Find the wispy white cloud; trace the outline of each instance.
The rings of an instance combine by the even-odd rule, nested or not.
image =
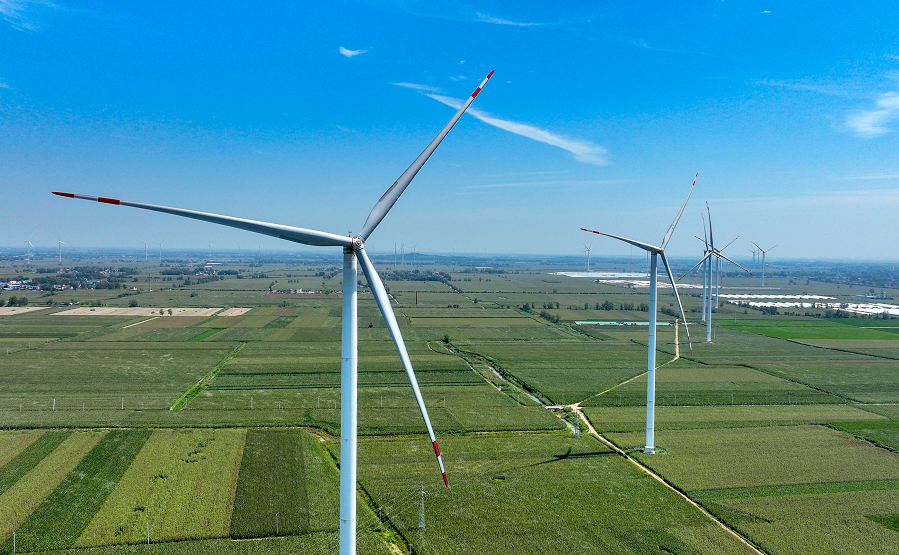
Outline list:
[[[367,52],[367,50],[350,50],[346,48],[341,46],[339,49],[339,53],[344,56],[348,58],[352,58],[353,57]]]
[[[848,116],[845,121],[848,128],[858,136],[869,138],[880,136],[890,132],[892,130],[886,125],[893,121],[899,119],[899,93],[891,91],[883,94],[876,100],[876,107],[872,109],[859,111]]]
[[[477,11],[476,15],[479,21],[486,23],[489,23],[503,25],[518,26],[522,27],[539,26],[541,23],[529,23],[517,22],[509,20],[494,17]]]
[[[424,92],[435,93],[443,92],[440,88],[431,86],[417,84],[404,82],[399,82],[397,83],[391,83],[394,85],[403,87]]]
[[[762,11],[761,14],[768,14],[773,13],[769,10],[764,10],[766,11]]]
[[[808,91],[830,96],[847,97],[858,97],[863,95],[860,91],[855,91],[845,86],[840,86],[830,83],[821,84],[806,80],[788,81],[765,79],[755,81],[755,83],[776,88],[782,88],[790,90]]]
[[[606,149],[587,141],[568,138],[530,125],[498,118],[474,108],[469,108],[468,113],[483,122],[506,131],[540,142],[561,148],[573,154],[576,160],[586,163],[598,165],[608,164]],[[462,106],[463,102],[457,99],[434,94],[427,94],[427,96],[444,104],[457,109]]]
[[[58,10],[59,6],[47,0],[0,0],[0,16],[15,29],[22,31],[35,31],[39,26],[35,18],[34,12],[40,7],[44,7]]]
[[[0,88],[9,89],[10,87],[9,85],[3,82],[0,82]]]
[[[544,25],[543,23],[529,22],[521,22],[494,16],[457,0],[359,0],[362,2],[378,9],[417,16],[434,18],[455,21],[478,22],[490,24],[523,27],[531,27]]]

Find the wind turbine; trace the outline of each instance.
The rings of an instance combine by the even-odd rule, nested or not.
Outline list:
[[[727,257],[721,252],[734,242],[736,238],[729,243],[722,250],[714,247],[713,230],[709,208],[706,202],[709,226],[708,231],[708,237],[703,257],[695,266],[679,278],[680,280],[702,264],[704,268],[704,286],[703,290],[704,300],[703,308],[708,311],[703,315],[706,323],[707,334],[706,343],[711,343],[712,317],[712,290],[716,287],[715,298],[715,308],[718,308],[718,296],[717,289],[720,289],[720,261],[724,260],[739,267],[751,275],[751,273],[740,265]],[[706,271],[709,279],[705,279]],[[714,282],[717,278],[717,288]]]
[[[58,232],[58,265],[61,265],[61,246],[64,244],[68,244],[66,243],[61,241],[60,237]]]
[[[761,286],[764,287],[765,269],[765,259],[766,253],[776,247],[777,245],[773,246],[766,250],[764,250],[755,243],[753,242],[761,256],[762,272],[762,279]]]
[[[657,291],[657,258],[661,257],[682,315],[690,349],[692,354],[692,345],[685,315],[672,272],[664,251],[687,204],[695,186],[697,173],[686,199],[677,215],[666,233],[660,247],[610,234],[581,228],[582,230],[609,237],[619,240],[642,249],[650,253],[650,294],[648,344],[647,405],[646,440],[643,453],[655,453],[654,434],[655,375],[656,335]]]
[[[585,258],[586,256],[585,262],[586,272],[590,272],[590,254],[592,245],[588,246],[589,245],[584,244],[584,248]]]
[[[141,241],[144,243],[145,247],[145,263],[148,262],[148,243],[149,245],[150,241]]]
[[[354,236],[337,235],[332,233],[189,210],[116,199],[68,193],[54,192],[56,195],[144,209],[191,218],[245,230],[311,246],[334,246],[343,248],[343,300],[342,323],[340,486],[340,555],[356,554],[356,532],[357,372],[358,359],[357,350],[357,262],[359,263],[392,337],[405,370],[431,440],[442,476],[447,487],[448,483],[442,460],[428,415],[403,339],[384,286],[364,248],[366,241],[384,218],[425,163],[476,97],[493,74],[492,70],[441,131],[375,204],[360,232]]]
[[[27,243],[26,252],[26,267],[30,266],[31,250],[34,248],[31,239],[33,236],[33,232],[28,239],[19,242]]]
[[[164,240],[159,242],[154,242],[155,245],[156,243],[159,247],[159,257],[160,265],[162,262],[162,247]],[[79,197],[74,197],[77,198]]]

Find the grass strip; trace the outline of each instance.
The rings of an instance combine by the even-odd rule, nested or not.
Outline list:
[[[70,431],[50,431],[42,434],[39,438],[0,469],[0,496],[4,493],[30,471],[72,434]]]
[[[147,430],[113,430],[106,435],[78,464],[19,527],[17,537],[17,550],[24,552],[63,549],[71,546],[87,526],[145,443],[151,432]],[[11,550],[11,540],[3,545],[3,550]]]
[[[238,479],[231,522],[231,536],[235,538],[253,538],[280,535],[290,535],[310,531],[309,504],[305,481],[296,477],[305,477],[303,432],[296,430],[268,430],[250,430],[248,433]]]
[[[32,469],[0,496],[0,538],[10,540],[0,547],[0,553],[11,553],[12,548],[11,536],[32,513],[54,490],[79,463],[85,455],[99,443],[103,437],[102,433],[88,432],[72,434]]]
[[[225,328],[213,328],[202,332],[188,339],[187,338],[187,342],[199,342],[220,332]]]
[[[182,408],[187,401],[195,397],[201,392],[207,388],[209,383],[224,367],[231,360],[247,345],[247,342],[241,342],[200,380],[193,386],[180,396],[178,400],[170,407],[170,410],[178,410]]]
[[[890,491],[899,490],[899,479],[883,479],[879,480],[849,481],[845,482],[826,482],[769,486],[730,488],[726,488],[710,490],[695,490],[690,492],[690,496],[699,502],[768,497],[780,497],[794,495],[806,495],[857,492],[876,491]]]

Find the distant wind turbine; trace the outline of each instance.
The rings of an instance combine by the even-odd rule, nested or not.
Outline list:
[[[609,237],[619,240],[642,249],[650,253],[650,293],[648,343],[647,405],[646,440],[643,453],[655,453],[654,430],[655,384],[656,328],[657,298],[657,258],[661,257],[663,263],[681,312],[691,353],[692,349],[688,326],[682,304],[677,290],[675,281],[664,251],[687,204],[695,186],[697,173],[686,199],[663,239],[661,246],[657,246],[610,234],[581,228],[582,230]]]
[[[765,283],[765,269],[766,263],[765,261],[766,253],[774,249],[777,245],[771,247],[766,250],[764,250],[757,244],[753,242],[761,256],[762,273],[762,277],[761,286],[764,287]]]
[[[20,241],[27,244],[26,251],[26,267],[30,265],[31,254],[31,250],[34,248],[31,239],[33,236],[33,232],[28,239]]]
[[[164,239],[163,241],[155,242],[153,243],[156,244],[159,246],[159,258],[160,264],[162,261],[162,246],[164,242]]]
[[[58,234],[58,265],[61,265],[61,246],[68,243],[66,243],[61,241],[59,233]]]
[[[340,483],[340,511],[339,546],[341,555],[350,555],[356,553],[357,441],[357,368],[358,362],[357,339],[357,262],[359,263],[392,337],[405,370],[431,440],[444,482],[448,486],[445,470],[426,408],[395,316],[383,284],[365,250],[365,243],[394,205],[419,171],[476,97],[493,74],[492,70],[447,124],[425,149],[375,204],[360,232],[356,235],[344,236],[320,231],[183,209],[109,198],[57,192],[59,196],[139,208],[196,219],[245,230],[311,246],[335,246],[343,249],[343,301],[342,324]]]
[[[691,269],[678,279],[681,279],[698,267],[703,265],[705,275],[707,269],[708,280],[703,281],[709,285],[704,286],[704,310],[708,311],[703,315],[706,323],[707,336],[706,340],[707,344],[712,342],[711,332],[712,328],[712,290],[716,287],[715,282],[717,278],[717,285],[720,289],[720,261],[724,260],[739,267],[751,275],[749,271],[720,252],[735,242],[736,238],[729,243],[722,249],[715,248],[712,224],[708,203],[706,203],[709,224],[708,229],[708,238],[703,258]],[[718,291],[715,292],[715,308],[717,308]]]
[[[591,249],[592,245],[588,246],[589,245],[584,244],[585,264],[586,272],[590,272],[590,257]]]
[[[142,241],[145,246],[145,262],[148,262],[148,244],[151,242],[149,241]]]

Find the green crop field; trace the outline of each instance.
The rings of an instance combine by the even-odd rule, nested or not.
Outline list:
[[[240,463],[245,430],[154,430],[140,451],[85,529],[72,545],[80,547],[140,542],[146,538],[146,523],[150,526],[151,538],[160,541],[225,537],[229,527],[234,488]]]
[[[659,326],[656,359],[656,455],[641,454],[646,414],[647,326],[576,325],[578,321],[647,322],[648,291],[549,274],[567,269],[530,261],[496,265],[491,274],[462,263],[443,266],[430,261],[393,269],[393,257],[375,261],[388,280],[393,306],[447,467],[450,489],[443,487],[421,416],[392,340],[369,291],[360,287],[358,314],[359,553],[440,555],[448,553],[752,553],[735,532],[767,554],[892,552],[899,539],[899,388],[896,384],[899,326],[894,320],[774,314],[726,304],[717,311],[710,345],[698,317],[701,301],[696,290],[682,290],[694,346],[690,352],[683,324]],[[18,551],[103,555],[118,553],[333,553],[337,546],[341,361],[341,276],[337,262],[222,263],[240,275],[174,277],[141,259],[132,289],[80,289],[64,293],[16,292],[46,309],[0,317],[0,552],[10,553],[15,531]],[[99,307],[132,307],[241,307],[249,311],[229,316],[104,316]],[[773,294],[822,294],[853,303],[853,293],[827,283],[793,284],[788,278],[769,277]],[[545,405],[578,403],[601,437],[626,450],[630,460],[586,432],[573,438],[571,408],[550,412]],[[728,292],[759,294],[757,278],[727,278]],[[659,322],[670,323],[673,296],[663,291]],[[423,485],[426,528],[417,527]],[[61,311],[90,306],[81,316],[58,315]],[[637,467],[642,463],[677,492]],[[705,515],[681,496],[681,492],[710,513]],[[633,265],[627,262],[608,266],[619,271]]]

